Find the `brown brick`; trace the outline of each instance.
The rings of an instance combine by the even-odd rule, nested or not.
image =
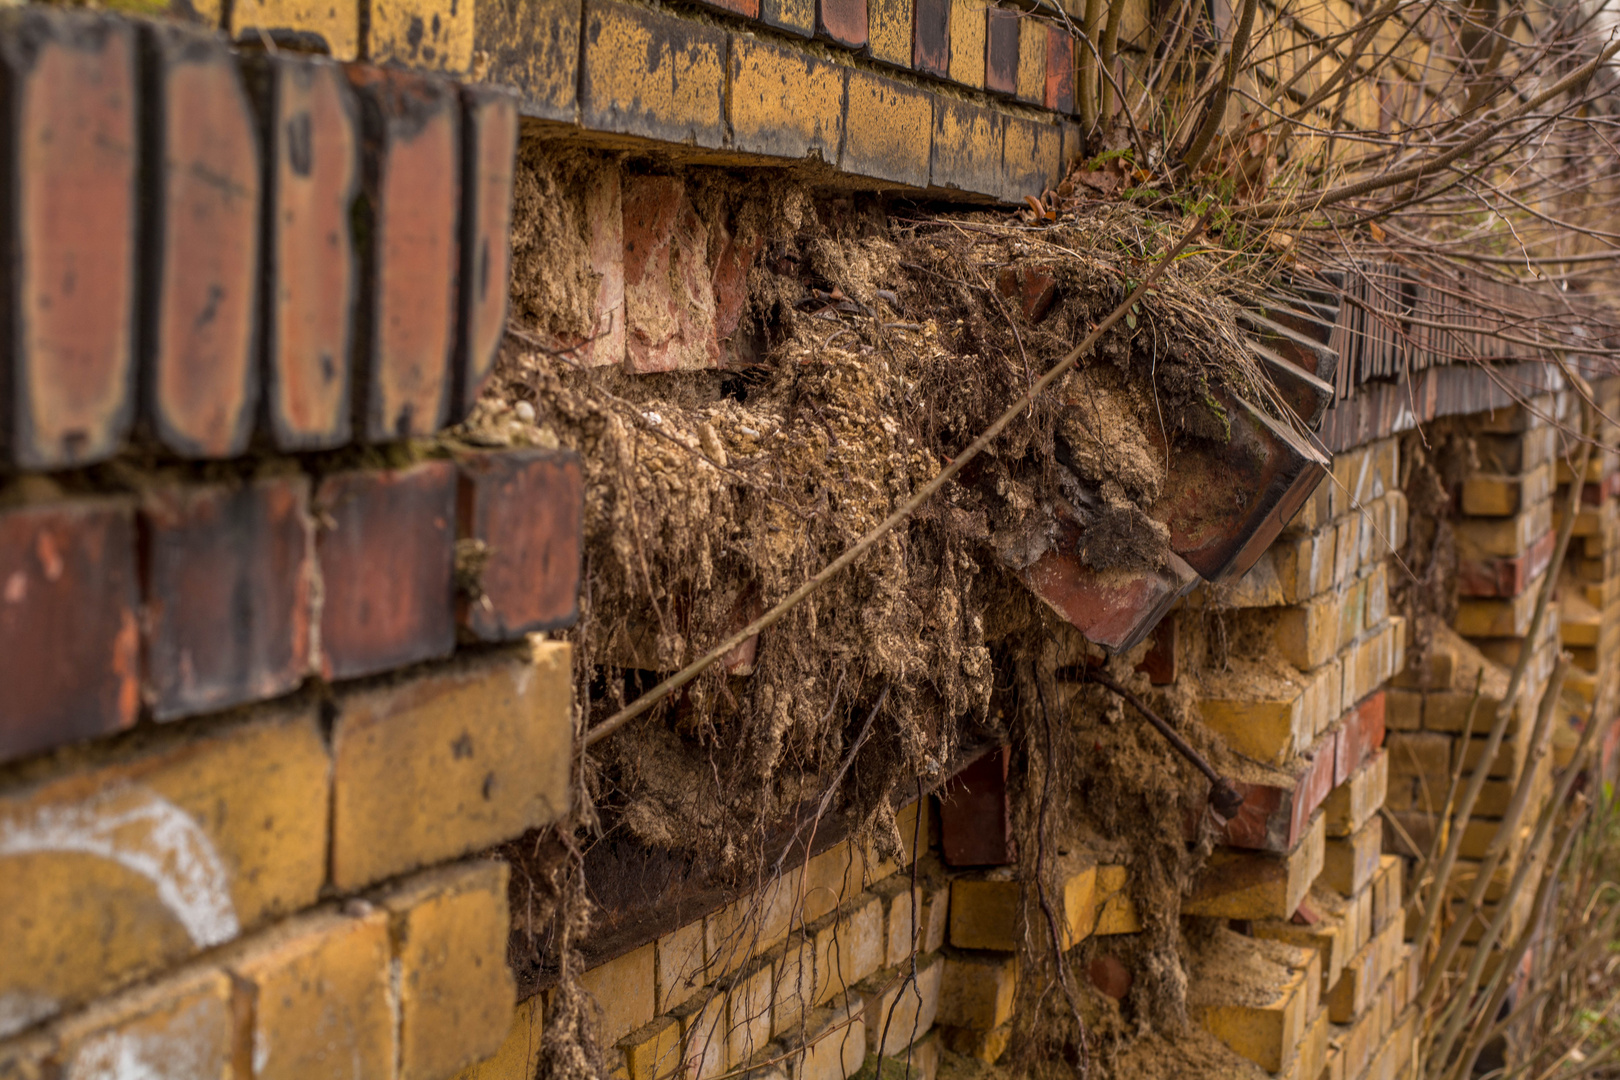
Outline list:
[[[842,131],[846,68],[809,55],[799,50],[736,33],[731,37],[728,113],[734,148],[745,152],[796,159],[815,153],[828,164],[836,164]]]
[[[713,148],[723,145],[726,34],[717,28],[608,0],[590,0],[586,7],[584,64],[581,86],[581,121],[586,128]]]
[[[318,521],[317,554],[322,582],[320,667],[328,679],[352,678],[451,653],[454,646],[453,570],[457,471],[451,462],[431,461],[397,472],[350,472],[329,476],[318,486],[313,507]]]
[[[815,0],[760,0],[759,17],[762,22],[784,32],[807,38],[814,36],[816,7]]]
[[[133,748],[107,748],[68,762],[53,775],[7,792],[0,800],[0,936],[9,946],[0,956],[0,1000],[25,1003],[0,1018],[0,1038],[14,1026],[77,1003],[235,937],[241,931],[314,902],[325,875],[330,766],[312,708],[270,714],[203,734],[165,730]]]
[[[902,68],[911,68],[913,55],[914,0],[867,0],[868,16],[868,38],[873,59]]]
[[[942,77],[949,76],[951,53],[950,22],[952,13],[952,0],[915,0],[915,20],[913,66],[918,70],[927,74]]]
[[[505,959],[510,930],[507,902],[508,866],[499,860],[484,860],[425,872],[387,891],[379,900],[391,915],[391,932],[399,998],[399,1080],[438,1080],[499,1051],[507,1035],[513,1011],[514,981]]]
[[[986,90],[1011,96],[1017,94],[1019,83],[1019,24],[1022,20],[1022,12],[990,6],[985,12],[986,24],[986,64],[984,82]]]
[[[482,640],[511,640],[533,631],[556,629],[572,624],[577,617],[583,542],[583,481],[578,456],[566,451],[520,450],[472,456],[461,460],[458,505],[459,537],[482,541],[488,556],[480,578],[481,598],[473,602],[464,597],[459,601],[460,622]]]
[[[845,47],[858,49],[866,47],[868,38],[868,0],[816,0],[818,34],[830,38],[836,43]]]
[[[232,986],[228,977],[215,968],[172,976],[159,983],[102,1001],[58,1027],[53,1033],[59,1045],[53,1056],[64,1080],[84,1080],[132,1076],[160,1076],[177,1080],[205,1080],[228,1075],[233,1054],[235,1021],[232,1010]]]
[[[343,695],[332,733],[334,755],[331,882],[340,890],[353,889],[408,870],[480,850],[556,819],[568,809],[572,739],[569,647],[561,643],[537,643],[533,658],[506,655],[457,664],[411,680]]]
[[[1075,41],[1063,27],[1056,24],[1048,24],[1047,31],[1046,70],[1044,91],[1042,103],[1045,108],[1064,113],[1072,113],[1075,109]]]
[[[367,57],[374,63],[399,65],[454,74],[464,74],[472,68],[474,44],[474,3],[439,4],[428,0],[370,0],[367,21],[368,28]]]
[[[252,429],[259,389],[255,334],[262,173],[255,118],[233,54],[218,37],[174,24],[144,28],[150,93],[152,190],[148,202],[150,243],[143,252],[144,376],[153,434],[170,450],[185,457],[229,457],[244,451]]]
[[[165,720],[272,697],[296,688],[310,671],[312,528],[306,509],[309,493],[308,478],[298,474],[258,479],[238,486],[214,485],[153,489],[144,495],[141,510],[143,570],[147,591],[147,696],[155,718]]]
[[[134,723],[139,704],[140,656],[135,530],[131,505],[119,500],[100,499],[25,506],[0,513],[0,685],[6,686],[6,707],[0,714],[0,759],[15,757],[77,739],[114,732]]]
[[[130,23],[82,12],[40,7],[7,9],[0,24],[0,75],[5,87],[4,169],[11,178],[0,220],[6,258],[0,261],[0,312],[5,337],[4,360],[0,362],[0,458],[30,469],[66,468],[105,458],[118,451],[134,419],[136,373],[133,334],[137,213],[136,170],[135,38]]]
[[[852,69],[848,74],[847,101],[844,122],[845,138],[838,165],[841,171],[920,188],[928,184],[934,98],[930,94],[883,77]]]
[[[446,421],[451,387],[451,361],[456,342],[457,280],[460,256],[457,229],[460,171],[459,107],[455,87],[438,79],[395,70],[356,66],[346,69],[361,105],[364,146],[360,221],[363,281],[355,404],[356,430],[370,441],[388,441],[433,433]]]
[[[515,89],[521,96],[522,115],[573,123],[576,117],[580,40],[581,5],[563,0],[527,0],[522,4],[484,3],[475,5],[475,51],[488,57],[487,79]]]
[[[947,782],[940,796],[940,812],[943,856],[949,866],[1008,865],[1017,859],[1007,784],[1010,753],[1008,746],[1001,746],[984,755],[960,771]]]
[[[229,6],[229,33],[234,40],[252,45],[265,40],[294,49],[320,51],[338,61],[354,61],[360,52],[360,0],[234,0]],[[290,59],[285,52],[277,59]]]
[[[513,182],[519,123],[515,94],[486,84],[461,87],[463,152],[461,227],[460,328],[455,369],[452,417],[458,421],[468,415],[493,367],[502,339],[507,313],[509,289]]]
[[[238,994],[251,1009],[246,1036],[254,1080],[387,1080],[397,1075],[396,1023],[391,1003],[389,917],[385,911],[373,911],[355,919],[326,911],[283,922],[224,961],[236,980]]]
[[[323,59],[282,54],[250,59],[250,84],[257,91],[268,166],[269,225],[264,242],[263,344],[265,356],[265,392],[269,431],[277,448],[286,451],[328,449],[347,443],[351,434],[351,365],[359,287],[359,258],[351,225],[351,210],[360,189],[360,136],[358,110],[342,68]]]
[[[1147,568],[1121,574],[1098,572],[1079,559],[1077,545],[1065,542],[1051,545],[1036,562],[1021,570],[1020,577],[1032,592],[1089,640],[1117,653],[1132,648],[1150,633],[1172,606],[1198,583],[1197,575],[1181,559],[1171,556],[1161,568]],[[1078,530],[1065,520],[1054,522],[1059,537],[1078,539]]]

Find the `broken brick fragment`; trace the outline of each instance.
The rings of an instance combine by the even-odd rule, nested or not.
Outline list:
[[[624,287],[628,357],[632,370],[641,373],[714,368],[719,360],[714,289],[708,254],[709,232],[693,206],[679,177],[637,176],[623,179]]]
[[[946,783],[939,801],[943,858],[949,866],[986,866],[1009,865],[1017,860],[1007,785],[1010,756],[1010,748],[1002,745],[986,753],[960,771]]]

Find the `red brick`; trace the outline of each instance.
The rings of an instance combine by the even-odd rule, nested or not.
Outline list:
[[[3,148],[7,198],[0,211],[5,258],[0,259],[0,315],[6,336],[0,367],[0,458],[23,468],[48,469],[79,466],[117,453],[135,417],[134,325],[137,206],[134,30],[128,23],[76,11],[30,6],[6,10],[0,23],[0,79],[4,84],[5,120]]]
[[[1172,614],[1160,619],[1152,634],[1148,651],[1135,670],[1148,674],[1152,685],[1169,685],[1175,682],[1177,675],[1179,647],[1178,622]]]
[[[262,172],[256,121],[233,53],[219,37],[177,25],[146,26],[146,72],[153,141],[147,144],[153,185],[147,203],[151,244],[143,253],[144,371],[153,434],[172,452],[192,458],[227,457],[242,453],[251,434],[259,387],[255,342]]]
[[[1233,818],[1215,829],[1216,841],[1233,847],[1282,853],[1290,851],[1306,833],[1312,817],[1334,786],[1337,736],[1330,733],[1311,748],[1311,757],[1301,757],[1279,769],[1267,770],[1272,776],[1259,780],[1233,779],[1233,785],[1243,797],[1243,803]],[[1189,840],[1197,839],[1204,814],[1202,804],[1189,808],[1184,818],[1184,833]]]
[[[760,11],[760,0],[700,0],[700,2],[710,7],[740,15],[749,18],[758,18]]]
[[[259,94],[269,163],[267,196],[271,209],[264,251],[266,388],[269,431],[276,447],[285,451],[328,449],[345,444],[351,438],[351,369],[359,288],[359,259],[351,226],[351,210],[360,190],[360,138],[358,109],[342,68],[324,59],[284,54],[252,58],[253,85]]]
[[[1386,692],[1381,689],[1365,699],[1346,715],[1340,729],[1340,736],[1334,772],[1334,786],[1347,782],[1352,774],[1382,746],[1385,734]]]
[[[1116,1000],[1123,1000],[1128,993],[1134,981],[1131,973],[1119,959],[1111,955],[1103,954],[1095,957],[1088,966],[1088,977],[1097,990]]]
[[[1071,114],[1075,109],[1075,41],[1063,27],[1054,24],[1047,27],[1047,46],[1046,83],[1043,105],[1048,109]]]
[[[477,637],[488,641],[511,640],[529,632],[570,626],[577,617],[582,558],[583,480],[578,457],[570,452],[520,450],[471,456],[461,462],[458,502],[459,536],[484,542],[488,555],[480,581],[483,599],[471,603],[464,597],[458,603],[459,621]]]
[[[720,356],[715,322],[715,301],[707,254],[708,231],[688,198],[682,180],[673,177],[639,176],[624,179],[623,220],[625,246],[624,271],[628,359],[633,370],[643,373],[716,367]]]
[[[914,66],[918,71],[943,78],[949,76],[950,48],[950,24],[951,0],[915,0],[914,15]]]
[[[1010,750],[1005,744],[985,754],[952,777],[945,786],[939,798],[943,860],[950,866],[1008,865],[1016,861],[1016,846],[1012,831],[1011,813],[1007,787]]]
[[[454,379],[453,418],[459,420],[472,408],[493,366],[501,343],[508,307],[513,178],[519,126],[516,95],[502,87],[474,85],[461,88],[463,153],[462,201],[461,330]]]
[[[446,421],[450,402],[452,355],[456,345],[460,160],[459,105],[454,86],[434,77],[394,70],[355,66],[346,70],[361,103],[363,141],[362,262],[364,269],[360,326],[360,361],[356,374],[356,425],[370,442],[403,439],[432,433]]]
[[[147,598],[147,697],[156,719],[167,720],[276,696],[296,688],[310,671],[312,528],[307,512],[309,481],[301,475],[262,478],[239,486],[214,485],[164,488],[146,494],[141,508],[143,573]]]
[[[1020,12],[1009,9],[987,8],[985,88],[992,92],[1015,95],[1018,89],[1019,35]]]
[[[868,0],[817,0],[817,33],[830,38],[835,42],[848,48],[863,48],[868,43]]]
[[[81,738],[114,732],[134,723],[139,703],[139,628],[134,515],[131,505],[121,500],[98,499],[20,507],[0,513],[0,686],[5,687],[0,715],[0,759],[11,758]]]
[[[1033,322],[1041,322],[1050,311],[1057,297],[1057,284],[1055,276],[1045,268],[1037,266],[1009,266],[999,271],[997,281],[998,291],[1004,296],[1016,300],[1025,317]]]
[[[1510,598],[1520,596],[1532,581],[1536,581],[1550,564],[1556,534],[1550,530],[1533,543],[1528,551],[1511,558],[1459,559],[1456,576],[1459,593],[1464,596],[1496,598]]]
[[[764,236],[757,231],[738,236],[733,235],[723,222],[717,219],[711,226],[708,245],[711,281],[715,307],[715,332],[719,342],[729,341],[737,329],[748,300],[748,273],[764,243]]]
[[[456,469],[450,462],[432,461],[398,472],[356,472],[333,475],[320,482],[314,504],[318,522],[317,555],[323,594],[320,625],[321,668],[329,680],[363,676],[450,653],[454,646],[453,566]]]

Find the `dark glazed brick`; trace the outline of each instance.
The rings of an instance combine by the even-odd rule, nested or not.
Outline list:
[[[947,782],[940,796],[941,841],[944,860],[950,867],[1008,865],[1017,860],[1017,850],[1013,836],[1007,783],[1010,755],[1008,746],[1000,746],[965,767]]]
[[[454,648],[454,523],[457,476],[454,464],[436,460],[397,472],[358,472],[333,475],[320,482],[314,505],[319,528],[316,547],[323,597],[320,622],[321,670],[328,680],[358,677],[449,654]]]
[[[808,38],[814,36],[816,21],[816,0],[760,0],[759,18],[764,23],[785,32]]]
[[[27,506],[0,513],[0,688],[0,761],[79,739],[116,732],[134,723],[140,701],[138,591],[133,507],[122,500],[99,499]]]
[[[259,388],[255,346],[262,171],[257,125],[234,55],[218,36],[177,26],[147,26],[143,31],[148,101],[144,165],[150,195],[142,282],[143,362],[147,406],[154,436],[172,452],[192,458],[230,457],[243,452],[251,435]]]
[[[0,12],[0,104],[4,118],[0,224],[5,256],[0,262],[0,312],[4,346],[0,353],[0,460],[31,469],[67,468],[106,458],[118,451],[134,420],[136,372],[133,332],[137,214],[136,171],[135,34],[128,23],[74,11],[27,5]]]
[[[521,96],[520,111],[524,116],[568,122],[576,121],[581,8],[577,0],[480,0],[475,7],[475,50],[489,58],[487,80],[515,88]]]
[[[524,450],[479,455],[462,460],[458,504],[459,537],[484,542],[488,555],[480,580],[481,599],[459,599],[458,620],[482,641],[512,640],[526,633],[570,626],[577,617],[582,558],[583,480],[578,457],[571,452]]]
[[[143,576],[147,601],[147,697],[156,719],[167,720],[277,696],[296,688],[310,671],[311,564],[312,530],[307,510],[310,484],[302,474],[256,480],[237,487],[214,485],[161,489],[145,494],[141,507]]]
[[[948,77],[950,64],[950,22],[951,0],[915,0],[914,13],[913,64],[916,70],[940,77]]]
[[[1075,39],[1062,27],[1053,23],[1047,29],[1046,83],[1043,104],[1045,108],[1064,113],[1073,113],[1075,109]]]
[[[469,412],[494,364],[503,333],[508,305],[513,181],[519,130],[516,96],[502,88],[484,85],[462,87],[463,111],[462,241],[460,337],[454,374],[453,419],[458,421]]]
[[[359,215],[363,276],[355,407],[356,427],[368,441],[388,441],[431,434],[446,421],[450,402],[452,357],[456,336],[460,159],[458,97],[452,84],[436,78],[399,71],[353,66],[347,72],[361,104],[363,143],[363,196]]]
[[[1014,96],[1018,91],[1019,33],[1020,14],[1012,10],[999,8],[987,8],[986,13],[986,57],[985,88],[990,91]]]
[[[359,290],[359,258],[351,228],[351,208],[360,189],[360,141],[358,111],[342,67],[321,59],[283,55],[250,58],[248,71],[259,102],[267,156],[266,217],[263,269],[263,331],[268,429],[276,448],[286,451],[327,449],[342,445],[351,438],[351,368]]]
[[[585,128],[718,149],[725,140],[724,93],[727,35],[718,28],[608,0],[590,0],[586,7],[584,69],[581,87],[581,121]]]
[[[868,42],[868,15],[867,0],[816,0],[818,33],[832,39],[835,43],[850,48],[863,48]]]

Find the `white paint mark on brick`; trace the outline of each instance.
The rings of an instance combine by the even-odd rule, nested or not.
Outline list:
[[[193,1002],[159,1030],[117,1030],[90,1037],[80,1047],[66,1072],[70,1080],[218,1080],[224,1054],[222,1035],[227,1026],[219,1001],[210,999]]]
[[[58,1004],[55,999],[26,990],[11,990],[0,993],[0,1039],[58,1012]]]

